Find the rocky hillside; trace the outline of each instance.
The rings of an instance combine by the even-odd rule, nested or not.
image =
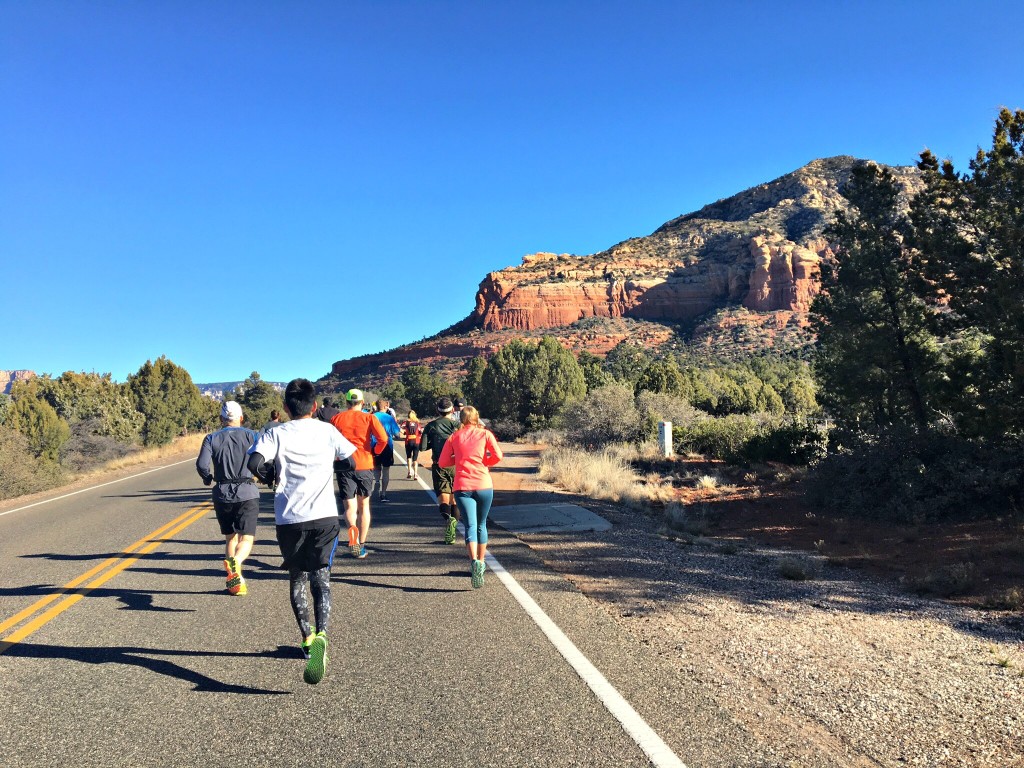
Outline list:
[[[648,236],[633,238],[590,256],[542,253],[525,256],[521,264],[488,274],[481,283],[471,315],[433,338],[384,353],[335,363],[330,378],[339,381],[391,378],[407,366],[423,363],[456,373],[471,356],[498,348],[510,338],[555,334],[569,347],[601,354],[624,338],[658,347],[686,342],[724,352],[737,343],[747,352],[780,344],[807,343],[807,311],[819,288],[819,263],[834,257],[823,231],[846,203],[840,192],[857,160],[846,156],[816,160],[789,174],[670,221]],[[910,194],[921,186],[916,167],[891,168]]]

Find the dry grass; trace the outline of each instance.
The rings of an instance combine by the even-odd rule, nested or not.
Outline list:
[[[177,438],[169,445],[150,448],[143,448],[128,455],[114,460],[105,464],[101,467],[90,471],[77,477],[87,477],[157,461],[172,456],[191,453],[197,456],[205,435],[197,433]]]
[[[589,452],[567,447],[553,446],[542,452],[540,463],[540,475],[543,480],[550,482],[570,492],[638,507],[647,505],[650,501],[662,497],[667,492],[659,478],[657,483],[644,481],[628,463],[637,454],[630,447],[612,445],[600,451]]]

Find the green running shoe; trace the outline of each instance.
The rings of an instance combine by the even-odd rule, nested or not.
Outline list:
[[[310,649],[317,633],[312,633],[300,643],[300,648],[303,655],[303,658],[308,660],[310,657]]]
[[[482,587],[484,583],[485,563],[483,560],[475,560],[472,562],[471,573],[471,584],[474,589],[478,589]]]
[[[446,544],[450,545],[455,543],[457,532],[457,518],[453,516],[449,516],[446,528],[444,539]]]
[[[321,631],[314,636],[309,648],[309,657],[303,675],[304,682],[315,686],[323,679],[328,661],[327,648],[327,639],[325,633]]]

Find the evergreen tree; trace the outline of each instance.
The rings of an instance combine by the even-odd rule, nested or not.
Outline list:
[[[26,382],[33,390],[35,395],[45,400],[54,408],[58,415],[73,427],[83,422],[89,422],[88,431],[93,434],[112,438],[120,443],[131,444],[138,442],[144,419],[137,409],[127,385],[114,383],[110,374],[82,373],[67,371],[58,377],[40,376]]]
[[[436,402],[440,397],[451,396],[451,387],[436,375],[425,365],[409,367],[402,373],[401,382],[405,389],[405,395],[414,411],[426,418],[431,418],[436,412]]]
[[[635,383],[641,374],[651,362],[651,355],[642,347],[623,340],[608,352],[603,363],[603,369],[615,379],[622,382]]]
[[[942,310],[936,313],[938,328],[948,340],[949,414],[968,435],[991,436],[1024,432],[1024,217],[1024,110],[1002,109],[996,122],[990,151],[979,150],[970,164],[970,174],[958,175],[950,161],[940,164],[930,151],[923,152],[919,163],[926,189],[915,199],[912,213],[922,279],[918,285],[920,295]]]
[[[155,361],[146,361],[136,374],[129,376],[127,384],[135,400],[136,406],[145,418],[142,433],[143,443],[148,446],[166,444],[190,430],[204,430],[210,428],[209,418],[211,411],[186,370],[176,365],[162,355]]]
[[[70,437],[70,428],[67,422],[60,418],[52,406],[42,398],[37,397],[29,386],[32,382],[16,382],[12,390],[13,402],[8,413],[6,425],[23,435],[34,456],[56,463],[62,446]]]
[[[270,414],[272,410],[276,410],[285,418],[283,395],[270,383],[262,379],[258,372],[253,371],[248,378],[236,387],[231,397],[242,406],[243,414],[243,424],[253,430],[258,430],[270,420]]]
[[[603,369],[603,360],[585,349],[578,354],[577,362],[582,370],[588,393],[607,385],[614,381],[613,377]]]
[[[680,395],[684,392],[685,386],[684,378],[675,361],[670,360],[666,361],[655,361],[646,367],[637,380],[634,389],[636,394],[646,391],[650,392],[675,395]]]
[[[483,374],[487,367],[487,361],[482,355],[478,355],[470,361],[466,375],[463,380],[462,385],[462,390],[468,403],[474,406],[480,402],[482,397],[483,379]]]
[[[936,341],[929,329],[930,314],[925,304],[912,291],[914,272],[908,244],[910,222],[900,202],[900,188],[890,171],[871,163],[856,165],[843,193],[853,207],[850,213],[840,213],[827,233],[836,243],[837,263],[822,265],[822,291],[812,304],[812,320],[818,339],[815,368],[823,397],[838,421],[853,426],[906,424],[922,428],[928,424],[933,410],[934,381],[939,365]]]

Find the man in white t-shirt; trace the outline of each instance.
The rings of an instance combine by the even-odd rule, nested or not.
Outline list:
[[[301,647],[307,661],[303,679],[315,685],[323,678],[327,661],[327,631],[331,608],[330,572],[340,527],[337,504],[333,485],[335,460],[348,460],[355,452],[355,447],[330,424],[311,418],[317,407],[313,384],[305,379],[295,379],[286,386],[284,400],[291,420],[261,434],[249,451],[248,468],[263,480],[275,482],[274,504],[277,538],[284,560],[281,566],[289,571],[292,605],[302,637]],[[306,588],[308,583],[313,598],[315,627],[311,622]]]

